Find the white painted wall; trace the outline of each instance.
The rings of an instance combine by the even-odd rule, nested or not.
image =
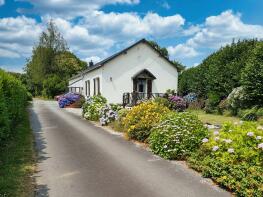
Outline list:
[[[67,87],[83,87],[82,78],[83,77],[78,77],[78,78],[70,80],[69,82],[69,86]]]
[[[133,84],[132,77],[137,73],[144,69],[146,69],[152,73],[156,78],[152,84],[152,93],[165,93],[167,89],[175,89],[177,92],[178,80],[178,74],[177,69],[168,62],[163,58],[159,56],[159,54],[146,44],[141,43],[127,51],[127,54],[123,54],[112,60],[102,67],[102,85],[103,83],[102,95],[105,96],[110,103],[122,103],[122,97],[124,92],[133,92]],[[110,80],[112,77],[112,81]]]
[[[84,86],[83,92],[84,96],[88,96],[86,95],[85,94],[85,81],[91,80],[90,81],[90,91],[92,97],[94,94],[94,85],[93,80],[94,78],[98,78],[99,76],[100,80],[100,91],[103,96],[104,96],[103,89],[104,83],[103,85],[102,78],[102,69],[100,68],[98,69],[96,69],[88,73],[86,73],[83,77],[82,82],[83,88]]]
[[[152,84],[152,93],[165,93],[167,89],[175,89],[177,92],[178,80],[178,74],[177,69],[163,58],[159,56],[159,54],[145,43],[141,43],[128,50],[126,54],[123,54],[110,61],[100,68],[85,74],[81,82],[81,87],[83,87],[83,94],[85,94],[85,81],[90,80],[91,88],[90,87],[91,95],[93,97],[94,88],[93,79],[99,77],[100,79],[100,90],[101,94],[105,97],[109,103],[122,103],[122,97],[124,92],[133,92],[133,82],[132,77],[136,74],[144,69],[146,69],[152,73],[156,78]],[[77,85],[80,83],[77,82],[73,85]]]

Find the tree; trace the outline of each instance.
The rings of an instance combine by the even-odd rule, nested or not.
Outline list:
[[[160,52],[160,55],[161,53],[164,57],[169,58],[169,54],[167,49],[164,47],[159,46],[157,42],[153,41],[148,41],[149,44],[158,51]]]
[[[60,33],[55,25],[55,23],[51,20],[47,25],[47,29],[40,35],[39,42],[33,49],[32,56],[28,61],[25,67],[25,70],[27,74],[27,86],[29,91],[34,95],[43,95],[48,97],[52,97],[56,94],[60,94],[66,90],[67,86],[66,82],[71,76],[84,69],[87,64],[77,58],[73,53],[69,52],[66,42],[63,37]],[[52,86],[51,84],[52,82],[60,84],[59,87],[55,84],[52,84],[58,88],[48,90]]]
[[[259,42],[253,51],[253,52],[242,73],[241,80],[242,85],[244,88],[245,93],[246,97],[246,107],[251,107],[257,105],[261,107],[263,107],[263,42],[260,43]]]

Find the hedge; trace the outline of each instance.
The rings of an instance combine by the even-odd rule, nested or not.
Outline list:
[[[27,100],[27,91],[26,89],[19,80],[7,73],[0,69],[0,141],[1,145],[5,143],[8,138],[15,132],[13,129],[16,124],[20,121],[23,113],[26,106]]]

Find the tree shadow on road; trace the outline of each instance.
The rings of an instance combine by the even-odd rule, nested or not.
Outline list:
[[[37,160],[37,166],[45,160],[49,159],[51,157],[48,157],[46,151],[45,153],[46,146],[47,148],[46,144],[47,144],[45,139],[43,136],[42,126],[40,121],[39,120],[38,115],[33,109],[33,105],[29,106],[30,118],[31,127],[33,131],[35,139],[34,143],[35,145]],[[36,197],[48,197],[49,195],[49,189],[47,185],[40,184],[36,183],[35,189],[35,193],[34,191]],[[38,166],[35,174],[34,177],[35,181],[39,177],[39,173]]]

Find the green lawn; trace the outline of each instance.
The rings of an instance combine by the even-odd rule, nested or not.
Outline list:
[[[16,135],[8,142],[8,146],[0,148],[0,196],[15,197],[17,196],[22,197],[27,197],[34,196],[34,192],[33,194],[34,187],[32,175],[35,169],[35,157],[33,143],[33,135],[31,131],[29,121],[28,114],[25,110],[23,117],[23,121],[16,127],[15,132]]]
[[[241,120],[237,117],[235,117],[220,115],[212,114],[208,114],[201,110],[191,110],[189,111],[197,115],[202,122],[207,123],[214,124],[218,124],[220,125],[224,123],[225,122],[230,122],[235,123],[233,122],[238,122]]]

